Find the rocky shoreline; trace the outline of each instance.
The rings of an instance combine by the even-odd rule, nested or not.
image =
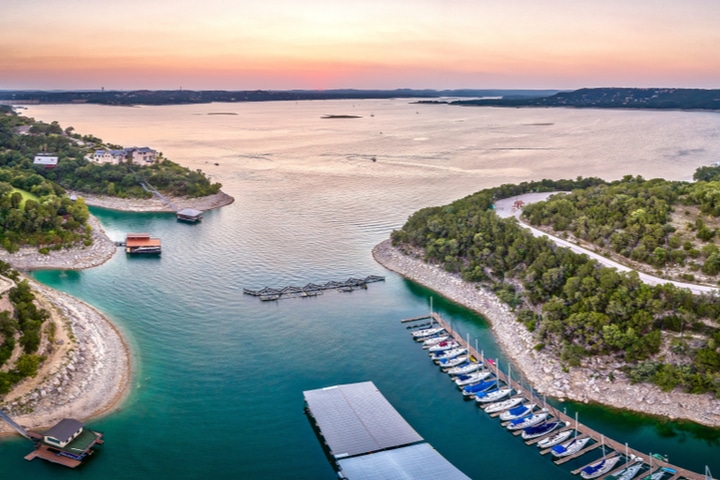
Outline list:
[[[620,409],[658,416],[674,420],[687,420],[711,427],[720,427],[720,402],[709,394],[693,395],[677,391],[663,392],[654,385],[644,384],[632,385],[627,377],[619,370],[620,364],[611,359],[603,358],[594,358],[577,368],[566,368],[556,359],[547,353],[533,349],[537,342],[523,324],[518,321],[507,305],[503,303],[492,293],[462,280],[458,275],[449,273],[439,266],[425,263],[420,252],[403,253],[400,249],[393,247],[389,239],[375,246],[372,253],[375,260],[386,268],[437,292],[447,298],[481,314],[491,325],[499,344],[538,392],[558,399],[600,404]]]
[[[74,297],[29,280],[36,295],[36,301],[50,313],[55,332],[51,341],[44,341],[38,353],[47,356],[36,376],[20,382],[0,403],[0,407],[20,424],[30,429],[44,429],[67,417],[85,421],[103,415],[118,407],[129,391],[131,375],[131,359],[130,352],[121,334],[108,318],[91,306]],[[22,248],[13,254],[0,250],[0,259],[11,264],[14,269],[24,271],[48,269],[59,270],[79,270],[102,265],[118,251],[118,247],[106,234],[99,221],[91,215],[88,222],[92,228],[92,246],[71,249],[53,250],[46,254],[40,254],[36,248]],[[167,212],[175,211],[159,198],[132,200],[75,193],[76,197],[83,197],[88,205],[116,210],[138,212]],[[231,204],[234,198],[220,191],[218,194],[200,198],[168,198],[177,207],[207,210]],[[0,437],[15,433],[5,422],[0,422]]]
[[[72,195],[83,198],[87,205],[114,210],[137,212],[176,212],[169,204],[156,196],[148,199],[127,199],[69,191],[67,195]],[[234,202],[234,198],[220,190],[217,194],[210,195],[203,197],[194,198],[188,197],[164,197],[179,209],[189,208],[204,211],[225,206]]]

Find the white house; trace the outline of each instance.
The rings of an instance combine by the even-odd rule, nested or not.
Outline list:
[[[48,169],[57,167],[59,157],[52,154],[38,153],[34,158],[33,164],[43,166]]]
[[[48,444],[63,448],[83,432],[83,424],[76,420],[65,418],[45,433],[43,440]]]
[[[153,163],[157,161],[157,152],[154,150],[147,147],[126,147],[119,150],[96,150],[91,159],[97,163],[111,163],[116,164],[130,160],[134,163]]]

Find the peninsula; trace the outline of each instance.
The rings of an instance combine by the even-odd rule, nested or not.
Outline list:
[[[621,204],[633,205],[633,211],[649,213],[653,208],[642,209],[642,197],[668,214],[654,216],[652,222],[667,222],[674,202],[683,202],[684,208],[692,211],[693,191],[709,188],[705,180],[692,184],[627,177],[620,181],[606,183],[598,179],[531,182],[520,185],[506,185],[480,192],[443,207],[426,208],[413,214],[403,228],[373,250],[374,258],[385,267],[434,290],[453,301],[479,312],[490,322],[501,346],[538,391],[555,398],[597,403],[672,419],[683,419],[714,427],[720,426],[720,409],[715,384],[720,366],[716,298],[705,288],[686,289],[687,284],[658,279],[650,283],[636,273],[625,273],[601,265],[597,260],[558,246],[546,237],[535,237],[506,210],[523,210],[527,223],[548,225],[544,212],[557,216],[559,235],[567,238],[576,224],[590,230],[597,225],[587,219],[588,211],[601,212],[599,205],[585,200],[586,195],[602,202],[608,197],[611,208],[598,216],[613,223],[610,233],[628,235],[639,227],[615,222],[615,215],[623,215]],[[681,238],[689,250],[696,250],[693,241],[704,242],[707,256],[718,250],[710,237],[667,227],[661,235]],[[656,261],[655,257],[640,258],[641,244],[649,240],[649,216],[642,221],[646,236],[630,246],[640,248],[633,256],[635,267]],[[681,273],[684,263],[698,265],[678,253],[666,262]],[[560,185],[572,193],[550,196],[534,192],[556,189]],[[667,187],[668,205],[659,203],[661,189]],[[705,267],[703,279],[715,277],[718,272]],[[579,212],[573,213],[561,208],[574,202]],[[629,255],[630,250],[616,250]]]

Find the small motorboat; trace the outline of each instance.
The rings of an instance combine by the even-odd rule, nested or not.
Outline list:
[[[525,399],[521,396],[517,396],[517,397],[493,403],[484,407],[485,413],[493,413],[502,412],[509,409],[513,408],[521,404]]]
[[[569,456],[574,454],[581,450],[587,444],[591,437],[576,437],[571,440],[565,443],[558,445],[554,446],[551,451],[554,456],[559,458]]]
[[[537,444],[538,448],[543,449],[549,448],[559,444],[567,440],[573,434],[574,430],[564,430],[544,439],[540,440]]]
[[[522,434],[522,438],[526,440],[539,437],[548,434],[562,425],[563,425],[563,422],[557,421],[547,422],[547,421],[537,425],[525,428]]]
[[[500,416],[500,420],[505,421],[512,420],[531,414],[535,408],[537,404],[532,403],[528,404],[520,405],[503,412]]]
[[[475,394],[475,398],[477,403],[489,403],[497,401],[502,399],[512,394],[513,390],[511,387],[504,387],[493,390],[479,393]]]
[[[507,425],[508,430],[521,430],[533,426],[546,420],[549,415],[547,412],[540,412],[538,413],[529,415],[512,420],[508,426]]]

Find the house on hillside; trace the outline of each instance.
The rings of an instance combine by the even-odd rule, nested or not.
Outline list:
[[[122,149],[96,150],[92,157],[92,160],[97,163],[109,163],[116,164],[129,161],[133,163],[156,163],[158,152],[148,147],[126,147]]]
[[[33,164],[36,165],[43,166],[48,169],[51,169],[56,167],[58,163],[59,157],[53,154],[43,153],[39,153],[34,157]]]

